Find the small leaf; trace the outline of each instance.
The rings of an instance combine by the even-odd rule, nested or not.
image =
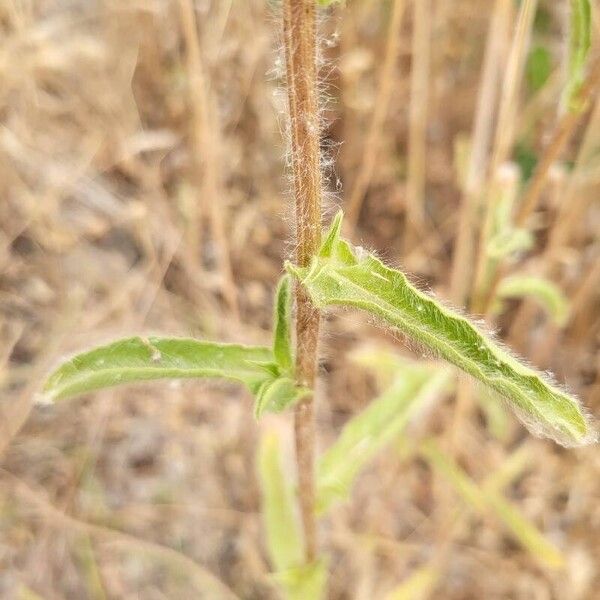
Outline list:
[[[514,150],[514,159],[519,168],[522,180],[525,184],[530,180],[538,164],[538,157],[535,151],[528,143],[521,141],[516,144]]]
[[[409,421],[427,400],[435,396],[448,381],[448,374],[446,370],[433,367],[426,367],[406,361],[405,366],[399,369],[391,386],[369,404],[367,408],[347,422],[337,440],[320,459],[317,470],[317,512],[322,513],[327,511],[334,501],[347,498],[354,482],[360,472],[384,446],[388,444],[403,431]]]
[[[555,323],[559,326],[564,326],[569,316],[569,302],[561,289],[552,282],[542,277],[527,275],[513,275],[503,279],[499,285],[498,294],[502,298],[534,297],[547,312]]]
[[[325,597],[327,578],[327,563],[324,559],[309,564],[296,567],[280,572],[273,574],[274,578],[284,590],[286,600],[321,600]]]
[[[592,24],[591,13],[591,6],[589,0],[570,0],[571,10],[569,52],[567,72],[567,80],[563,96],[563,104],[570,112],[580,112],[583,108],[578,97],[584,78],[585,67],[591,44],[591,28]]]
[[[540,532],[522,513],[491,486],[480,488],[457,464],[444,454],[434,441],[431,440],[423,444],[422,449],[424,455],[433,467],[446,477],[463,499],[478,512],[493,512],[505,525],[516,539],[539,561],[552,568],[558,568],[564,565],[564,558],[561,552],[543,536]]]
[[[552,70],[552,61],[550,52],[546,47],[538,45],[532,49],[528,56],[526,68],[526,74],[528,83],[532,91],[536,92],[544,86],[548,80]]]
[[[483,332],[466,317],[448,308],[438,300],[416,289],[402,272],[387,267],[373,255],[352,250],[348,243],[338,238],[336,258],[315,257],[308,269],[287,264],[287,269],[300,279],[317,307],[340,306],[357,308],[372,314],[435,354],[442,357],[496,392],[509,401],[513,409],[533,432],[548,436],[565,445],[581,445],[595,440],[595,433],[575,398],[560,389],[544,375],[520,362],[491,337]]]
[[[296,506],[293,493],[285,478],[282,470],[278,437],[273,433],[264,435],[259,446],[258,459],[258,468],[260,480],[262,499],[262,513],[265,521],[267,548],[272,565],[278,571],[287,571],[302,565],[304,556],[304,544],[300,527],[296,514]]]
[[[331,258],[337,247],[340,235],[343,218],[343,211],[338,211],[331,223],[326,237],[322,243],[320,248],[319,255],[324,258]]]
[[[264,383],[259,390],[256,396],[255,413],[256,418],[260,418],[265,412],[278,413],[293,405],[297,402],[312,392],[307,388],[298,387],[293,379],[285,377],[280,377]]]
[[[273,331],[273,354],[281,372],[291,374],[293,370],[293,356],[291,338],[291,279],[288,275],[284,275],[280,280],[277,289],[273,320],[274,324]]]
[[[64,363],[50,375],[43,390],[44,397],[49,401],[60,400],[88,392],[130,382],[170,378],[225,378],[243,383],[253,392],[257,391],[264,382],[273,378],[266,367],[273,360],[270,348],[208,342],[182,338],[133,337],[114,342],[77,355]]]

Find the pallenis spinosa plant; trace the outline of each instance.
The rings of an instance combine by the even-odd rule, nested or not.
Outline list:
[[[313,406],[321,311],[337,306],[360,310],[374,316],[381,325],[397,332],[465,373],[505,401],[531,430],[570,447],[594,441],[596,434],[577,400],[545,375],[523,363],[471,320],[435,298],[417,289],[401,271],[388,267],[374,255],[354,246],[341,236],[343,216],[340,210],[325,233],[321,233],[322,195],[316,18],[317,4],[330,4],[322,0],[283,0],[282,12],[295,225],[295,256],[287,262],[274,299],[272,346],[250,346],[191,339],[134,336],[78,354],[60,366],[49,377],[42,393],[48,401],[64,400],[91,391],[135,381],[176,378],[224,378],[244,384],[255,398],[254,413],[258,419],[265,413],[289,411],[294,413],[297,468],[297,489],[295,493],[280,468],[278,444],[276,437],[267,436],[261,445],[259,459],[268,542],[277,579],[289,598],[319,598],[324,588],[326,565],[318,551],[317,516],[325,512],[335,498],[346,493],[357,471],[375,449],[401,429],[411,400],[443,385],[448,372],[417,366],[403,374],[401,365],[391,389],[348,424],[337,441],[318,461],[315,455]],[[378,442],[362,448],[358,456],[352,454],[365,438],[375,435]],[[296,495],[301,517],[302,527],[295,520]]]

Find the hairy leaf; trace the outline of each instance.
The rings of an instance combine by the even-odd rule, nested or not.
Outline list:
[[[570,0],[571,16],[567,80],[563,98],[563,102],[567,109],[574,112],[578,112],[583,108],[578,97],[584,78],[585,67],[591,44],[591,29],[592,25],[591,12],[591,6],[589,0]]]
[[[373,255],[352,247],[339,237],[341,212],[335,219],[318,256],[314,257],[309,267],[301,268],[288,263],[287,269],[297,276],[308,291],[315,305],[321,308],[332,306],[354,307],[366,311],[399,330],[409,338],[458,367],[504,397],[525,423],[536,433],[546,435],[565,445],[576,445],[593,441],[595,435],[577,400],[559,388],[540,373],[522,363],[460,313],[451,310],[435,298],[416,289],[402,272],[387,267]]]
[[[262,499],[262,511],[266,529],[267,548],[272,565],[278,571],[287,571],[298,567],[303,564],[304,550],[304,543],[296,512],[295,500],[290,486],[287,482],[282,470],[278,437],[273,433],[264,435],[261,441],[258,456],[258,468],[260,479]]]
[[[499,285],[498,292],[498,297],[505,298],[525,297],[527,296],[535,298],[548,313],[554,322],[559,326],[565,325],[569,315],[569,303],[561,289],[552,282],[542,277],[527,275],[513,275],[503,279]]]
[[[257,391],[263,383],[274,377],[269,371],[269,365],[272,361],[272,354],[269,348],[217,343],[182,338],[132,337],[111,343],[77,355],[64,363],[49,376],[43,391],[48,400],[58,400],[84,393],[128,382],[170,378],[225,378],[243,383],[253,392]]]
[[[525,548],[538,560],[549,567],[558,568],[564,564],[564,558],[561,552],[541,534],[539,530],[514,505],[509,502],[491,485],[482,488],[475,483],[458,465],[442,452],[435,442],[429,441],[422,445],[423,454],[434,468],[444,475],[466,502],[479,512],[493,512],[505,525],[519,542]]]
[[[309,389],[297,386],[293,379],[286,377],[279,377],[275,379],[267,381],[261,386],[256,395],[255,412],[255,416],[259,419],[265,412],[276,413],[281,412],[301,399],[311,393]]]
[[[291,337],[291,280],[288,275],[284,275],[279,282],[276,293],[276,297],[273,320],[273,353],[276,361],[281,371],[285,373],[291,373],[293,368],[293,357]]]
[[[435,396],[448,381],[448,372],[444,369],[422,366],[406,361],[403,366],[399,366],[392,385],[368,405],[363,411],[346,423],[339,437],[320,459],[317,470],[317,512],[322,513],[328,510],[334,501],[347,498],[354,482],[359,473],[376,454],[402,432],[409,421],[427,400]]]
[[[219,378],[232,380],[245,384],[256,397],[255,414],[260,417],[264,412],[280,412],[297,401],[308,393],[308,389],[298,387],[290,377],[282,373],[275,361],[274,355],[270,348],[210,342],[182,338],[142,337],[133,337],[114,342],[77,355],[64,363],[49,376],[43,390],[43,401],[60,400],[88,392],[126,383],[160,379],[199,378]]]

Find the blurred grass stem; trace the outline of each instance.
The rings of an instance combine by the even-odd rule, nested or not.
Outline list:
[[[365,195],[370,184],[377,159],[382,129],[389,107],[395,79],[394,72],[399,52],[400,42],[400,32],[406,1],[402,0],[394,0],[391,19],[387,35],[384,59],[380,73],[377,94],[361,163],[347,204],[346,215],[346,226],[350,232],[356,227]]]
[[[425,160],[427,137],[431,44],[432,10],[431,0],[414,0],[413,9],[412,59],[409,124],[407,189],[406,202],[406,221],[404,241],[405,254],[414,246],[417,236],[423,233],[425,228],[425,210],[424,201],[426,170]]]
[[[180,18],[186,46],[185,55],[188,74],[188,88],[191,117],[190,133],[194,151],[193,162],[195,186],[200,196],[199,201],[194,204],[194,214],[192,218],[190,241],[193,254],[195,259],[201,242],[201,232],[202,212],[207,211],[221,278],[221,291],[229,308],[235,317],[239,319],[239,311],[236,288],[230,259],[229,244],[225,231],[223,209],[224,190],[221,184],[220,149],[220,142],[217,124],[217,111],[214,98],[210,91],[204,67],[194,6],[192,0],[179,0]]]
[[[477,210],[481,199],[487,163],[487,155],[493,131],[494,114],[497,101],[502,52],[510,15],[511,4],[510,0],[496,0],[490,23],[478,95],[474,126],[470,151],[468,169],[461,202],[457,239],[453,260],[451,280],[451,299],[458,307],[465,303],[471,272],[474,249],[474,232]]]
[[[514,139],[519,103],[519,94],[538,0],[525,0],[521,4],[517,17],[514,33],[503,77],[497,125],[489,174],[489,183],[497,181],[497,172],[509,159]],[[471,309],[475,312],[486,313],[490,303],[489,299],[495,290],[496,284],[493,273],[488,273],[491,282],[486,284],[486,289],[481,289],[485,282],[481,277],[476,277],[471,304]],[[480,230],[478,249],[478,262],[480,266],[484,260],[488,241],[489,229],[485,226]],[[483,219],[483,223],[488,223],[490,218],[490,212],[495,208],[492,200],[489,196],[486,200]]]

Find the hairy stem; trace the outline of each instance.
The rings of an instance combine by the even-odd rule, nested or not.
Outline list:
[[[296,229],[296,263],[301,266],[307,266],[319,247],[321,234],[321,183],[316,49],[316,20],[314,0],[283,0],[283,26],[291,140],[291,153],[294,188]],[[306,546],[306,559],[309,563],[315,559],[317,546],[315,513],[314,468],[314,430],[313,399],[310,395],[295,406],[295,431],[299,486],[299,495]],[[295,290],[296,304],[296,372],[299,385],[314,388],[317,366],[317,351],[320,315],[303,286],[297,285]]]

